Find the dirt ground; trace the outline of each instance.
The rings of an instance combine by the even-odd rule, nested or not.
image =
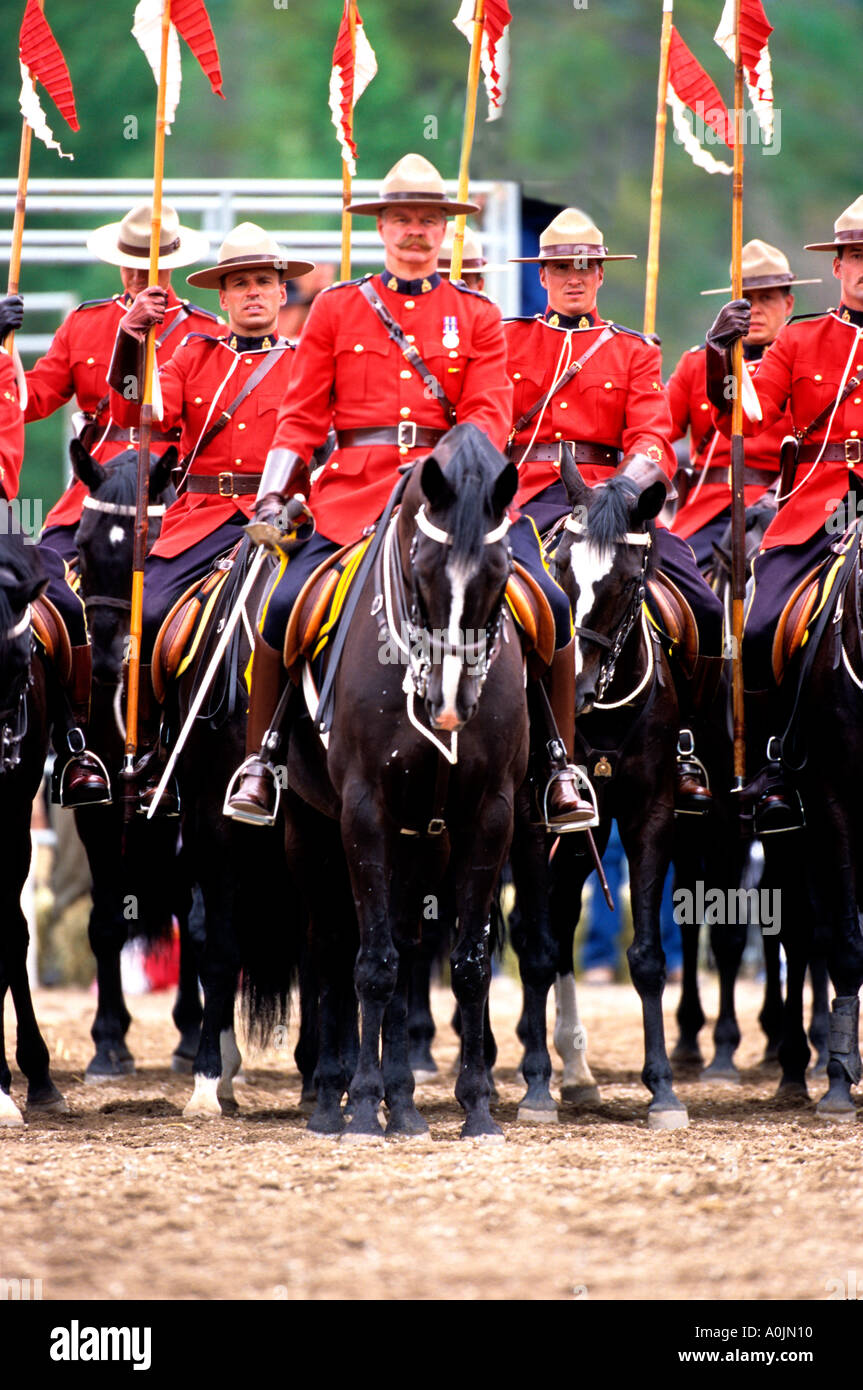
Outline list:
[[[36,1007],[71,1114],[0,1131],[0,1278],[41,1279],[44,1299],[436,1299],[822,1299],[863,1260],[863,1176],[860,1123],[832,1127],[816,1120],[813,1106],[789,1110],[772,1099],[778,1073],[758,1064],[763,1044],[755,1019],[762,998],[757,984],[739,986],[742,1084],[717,1086],[681,1080],[677,1091],[691,1111],[689,1129],[658,1134],[647,1130],[639,1001],[630,985],[581,987],[579,998],[589,1037],[589,1057],[602,1092],[602,1109],[589,1115],[562,1109],[560,1124],[538,1128],[517,1125],[517,985],[501,975],[493,981],[492,1014],[500,1049],[498,1115],[508,1141],[498,1147],[459,1142],[460,1112],[453,1096],[454,1035],[448,1025],[451,996],[436,992],[438,1078],[418,1088],[419,1105],[431,1125],[431,1138],[350,1148],[306,1133],[291,1049],[247,1057],[238,1118],[191,1123],[181,1117],[192,1080],[172,1074],[167,1061],[176,1040],[166,993],[134,998],[130,1039],[139,1074],[112,1087],[83,1085],[93,1001],[83,990],[41,990]],[[666,1029],[671,1039],[678,988],[666,990]],[[704,1003],[711,1020],[716,1006],[716,981],[705,979]],[[22,1079],[14,1073],[13,1094],[23,1106]],[[826,1083],[809,1086],[817,1099]]]

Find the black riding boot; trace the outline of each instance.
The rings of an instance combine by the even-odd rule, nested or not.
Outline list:
[[[573,764],[575,709],[575,677],[574,640],[555,653],[552,663],[544,679],[548,694],[548,705],[551,716],[546,748],[550,764],[550,774],[543,798],[543,813],[546,826],[557,834],[581,830],[596,823],[596,810],[592,801],[581,796],[579,788],[586,780]]]
[[[56,754],[51,791],[52,801],[66,808],[79,809],[93,805],[110,804],[112,799],[109,776],[101,760],[86,747],[86,730],[89,712],[90,680],[90,647],[85,645],[72,648],[72,670],[68,688],[63,688],[52,661],[45,659],[48,705],[52,731],[52,741]]]
[[[270,647],[256,631],[249,710],[246,734],[246,759],[232,780],[224,809],[226,815],[248,824],[268,826],[274,824],[278,808],[280,789],[273,761],[281,742],[280,731],[270,728],[288,680],[281,652]]]
[[[713,801],[707,770],[698,754],[700,727],[715,699],[721,683],[724,669],[724,657],[699,656],[691,679],[681,678],[676,681],[681,723],[677,747],[677,775],[675,795],[675,815],[704,815],[712,809]]]
[[[755,777],[751,778],[743,795],[754,807],[754,832],[758,836],[801,829],[806,823],[799,793],[789,780],[789,776],[781,760],[781,750],[776,728],[778,722],[775,693],[771,691],[746,692],[745,703],[747,734],[747,745],[755,750],[757,759],[766,758]]]

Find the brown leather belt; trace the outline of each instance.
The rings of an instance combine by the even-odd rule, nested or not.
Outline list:
[[[551,443],[539,443],[530,447],[523,456],[518,443],[509,444],[507,451],[509,456],[518,462],[549,461],[557,463],[561,462],[563,450],[567,448],[571,451],[577,464],[583,464],[616,467],[622,459],[623,455],[622,451],[612,446],[577,440],[562,440]]]
[[[443,436],[446,430],[419,426],[415,422],[407,420],[396,426],[366,427],[337,431],[338,448],[385,446],[397,446],[406,450],[416,448],[432,448]]]
[[[744,472],[744,486],[764,485],[769,486],[779,478],[779,470],[773,470],[745,467]],[[703,477],[704,484],[724,484],[731,487],[731,477],[730,466],[708,467]],[[693,474],[693,484],[697,485],[702,479],[702,475],[696,467]]]
[[[112,423],[108,428],[105,439],[110,442],[128,442],[135,447],[139,441],[139,431],[138,427],[124,428]],[[173,442],[179,442],[181,435],[181,426],[167,431],[152,430],[150,437],[152,443]]]
[[[813,463],[820,457],[822,461],[829,462],[837,461],[846,463],[850,468],[863,464],[863,439],[858,437],[824,445],[818,444],[807,444],[800,447],[798,455],[799,463]]]
[[[199,493],[215,495],[226,498],[242,495],[257,494],[262,477],[262,473],[250,474],[236,474],[229,472],[221,472],[216,475],[188,475],[184,484],[184,490],[191,493]]]

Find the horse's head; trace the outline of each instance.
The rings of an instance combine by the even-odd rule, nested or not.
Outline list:
[[[413,655],[411,659],[418,693],[423,695],[432,727],[455,732],[473,716],[500,636],[504,593],[511,566],[506,510],[517,490],[518,474],[477,427],[465,423],[452,429],[429,456],[417,462],[405,493],[398,525],[402,564],[410,599]]]
[[[116,684],[125,654],[124,645],[129,623],[138,452],[130,449],[112,459],[105,467],[96,462],[77,439],[70,442],[70,452],[74,474],[89,490],[76,534],[81,578],[81,593],[85,603],[91,643],[94,679]],[[158,458],[150,456],[148,549],[158,537],[165,508],[176,496],[170,476],[177,461],[177,449],[172,445]]]
[[[640,616],[652,540],[652,521],[665,502],[665,484],[657,483],[638,494],[626,475],[616,475],[603,484],[588,488],[572,461],[561,470],[573,509],[555,556],[557,576],[570,597],[575,622],[576,714],[586,714],[603,695],[626,637]]]
[[[17,763],[18,748],[14,744],[8,748],[3,733],[15,713],[29,682],[33,646],[30,607],[47,586],[48,580],[43,573],[36,548],[26,545],[7,502],[0,500],[0,771]]]

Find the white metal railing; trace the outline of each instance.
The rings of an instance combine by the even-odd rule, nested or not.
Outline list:
[[[339,261],[342,186],[340,180],[170,179],[164,181],[164,197],[182,217],[200,226],[214,251],[237,221],[266,218],[273,235],[299,257],[320,261]],[[121,217],[130,207],[151,197],[151,181],[144,179],[57,179],[32,179],[29,184],[23,248],[24,262],[63,266],[87,263],[92,259],[85,245],[88,229],[64,227],[64,219],[86,215],[93,225]],[[516,183],[479,181],[471,184],[471,196],[482,201],[481,233],[487,259],[500,264],[519,254],[520,192]],[[382,248],[372,221],[358,217],[352,226],[352,263],[357,270],[380,264]],[[519,275],[514,272],[489,275],[487,288],[506,316],[519,313]],[[16,193],[16,181],[3,178],[0,182],[0,215],[9,215],[9,227],[0,229],[0,262],[8,261]],[[378,181],[355,180],[351,191],[356,201],[377,196]],[[28,310],[37,297],[28,296]],[[447,188],[455,196],[455,183]]]

